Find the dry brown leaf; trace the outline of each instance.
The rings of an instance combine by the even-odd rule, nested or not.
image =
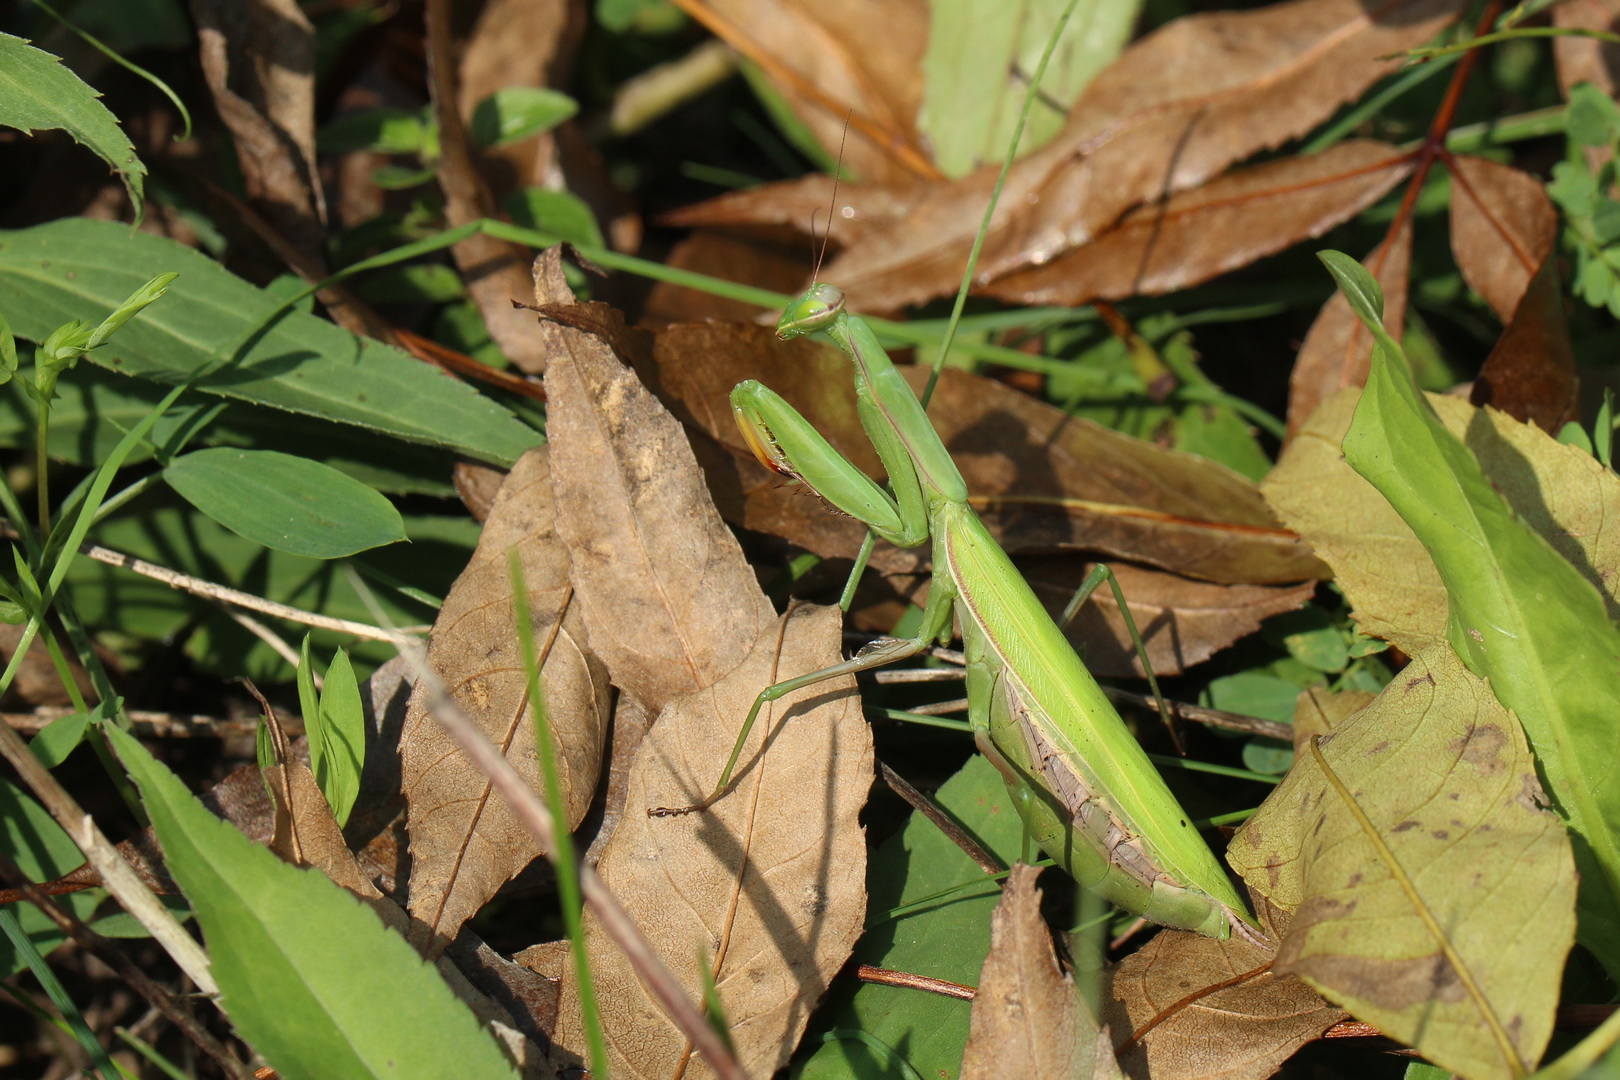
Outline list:
[[[1372,6],[1354,0],[1297,0],[1246,12],[1221,12],[1180,18],[1133,45],[1095,79],[1072,108],[1064,131],[1051,143],[1017,163],[1010,172],[979,270],[984,283],[1050,261],[1093,239],[1132,207],[1204,184],[1236,162],[1305,133],[1399,64],[1377,58],[1427,41],[1464,7],[1458,0],[1385,0]],[[851,187],[845,201],[870,219],[826,272],[865,310],[886,312],[954,291],[998,169],[991,164],[954,183],[913,184],[909,189]],[[748,202],[760,216],[800,224],[804,199],[789,185],[776,185]],[[765,209],[775,197],[794,207],[792,215]],[[726,213],[734,221],[743,207],[733,200]],[[900,217],[891,212],[897,200],[908,206]]]
[[[927,40],[928,10],[924,0],[679,0],[679,5],[744,56],[755,62],[783,93],[795,115],[808,126],[823,147],[843,146],[844,163],[853,175],[878,183],[936,174],[918,147],[915,119],[922,100],[922,59]]]
[[[625,811],[630,771],[639,748],[656,717],[630,693],[621,691],[616,699],[610,742],[608,766],[604,786],[601,821],[584,856],[586,864],[595,866]]]
[[[1306,753],[1308,744],[1313,737],[1330,735],[1353,714],[1373,702],[1377,695],[1367,691],[1353,690],[1330,692],[1324,687],[1311,687],[1301,692],[1296,700],[1292,726],[1293,742],[1296,754]]]
[[[992,920],[990,948],[973,1002],[970,1033],[959,1074],[962,1080],[998,1080],[1006,1076],[1036,1080],[1124,1080],[1106,1031],[1099,1028],[1073,981],[1060,970],[1053,952],[1051,935],[1040,913],[1040,892],[1034,885],[1040,869],[1019,863],[1012,868]]]
[[[1287,417],[1290,439],[1316,410],[1324,398],[1343,387],[1364,385],[1370,369],[1372,336],[1352,311],[1342,292],[1335,290],[1313,323],[1298,354],[1291,376]],[[1384,327],[1399,341],[1403,334],[1410,269],[1413,231],[1410,217],[1405,217],[1392,237],[1388,237],[1371,252],[1364,263],[1384,290]]]
[[[1352,387],[1329,398],[1287,448],[1261,489],[1278,514],[1303,535],[1332,567],[1362,629],[1412,654],[1444,639],[1447,611],[1445,592],[1429,555],[1380,494],[1350,469],[1339,449],[1361,392]],[[1442,422],[1477,455],[1488,478],[1519,515],[1585,574],[1603,593],[1611,618],[1620,616],[1614,595],[1620,560],[1620,480],[1585,451],[1559,444],[1537,427],[1520,423],[1493,409],[1477,410],[1458,398],[1428,395]]]
[[[1352,139],[1314,156],[1288,159],[1230,172],[1196,188],[1130,211],[1117,223],[1055,259],[996,279],[983,292],[1013,303],[1077,306],[1095,300],[1159,294],[1193,286],[1322,233],[1359,213],[1411,172],[1415,156],[1385,143]]]
[[[1484,364],[1472,387],[1471,400],[1474,405],[1490,405],[1556,436],[1566,421],[1577,418],[1579,381],[1569,334],[1557,258],[1550,253],[1531,281],[1512,318]]]
[[[507,554],[515,548],[521,559],[538,648],[546,648],[542,673],[570,827],[576,826],[590,805],[600,767],[609,701],[605,672],[588,650],[585,618],[571,598],[568,554],[558,537],[547,447],[541,447],[520,458],[500,490],[472,558],[446,598],[430,638],[429,661],[458,703],[524,776],[537,776],[533,723],[515,627]],[[413,935],[423,949],[431,939],[436,952],[504,884],[541,853],[484,776],[462,756],[427,709],[424,690],[412,696],[400,741],[411,850],[408,909],[420,924]]]
[[[1470,287],[1484,298],[1504,324],[1510,322],[1530,282],[1554,248],[1557,234],[1557,215],[1541,181],[1517,169],[1473,156],[1455,155],[1448,159],[1452,173],[1451,218],[1451,244],[1458,267]]]
[[[451,228],[496,215],[495,200],[477,169],[467,127],[459,105],[452,24],[452,0],[426,0],[427,51],[433,114],[438,127],[441,152],[437,176],[445,200],[444,215]],[[452,245],[452,254],[471,297],[477,305],[492,339],[520,370],[536,375],[544,371],[546,360],[543,343],[534,333],[532,318],[512,304],[531,294],[528,257],[522,246],[479,233]]]
[[[1086,549],[1213,581],[1265,584],[1298,581],[1323,575],[1324,568],[1297,537],[1280,527],[1251,481],[1212,461],[1131,438],[1046,404],[994,381],[947,368],[930,406],[930,416],[961,470],[988,527],[1012,554]],[[877,458],[857,419],[848,361],[834,350],[800,342],[778,343],[766,328],[710,323],[672,326],[658,335],[652,365],[641,367],[645,380],[688,423],[724,445],[731,453],[706,452],[702,458],[724,515],[744,528],[779,535],[826,557],[850,557],[865,534],[858,522],[838,516],[754,461],[731,418],[727,396],[737,381],[756,376],[795,405],[834,446],[860,468],[878,474]],[[926,558],[926,550],[900,551],[880,545],[873,564],[888,574],[915,572]],[[920,391],[928,372],[907,366],[905,375]]]
[[[1145,645],[1155,675],[1162,677],[1181,673],[1259,629],[1262,620],[1299,607],[1313,598],[1316,582],[1280,587],[1214,584],[1123,564],[1112,566]],[[1118,678],[1145,677],[1113,592],[1106,585],[1098,588],[1064,631],[1095,675]],[[1061,614],[1093,565],[1070,556],[1028,556],[1017,559],[1018,567],[1042,603],[1055,618]]]
[[[614,685],[632,693],[655,714],[671,698],[712,684],[746,657],[759,633],[776,618],[736,540],[717,513],[682,428],[619,360],[607,339],[569,326],[547,327],[557,345],[548,374],[548,434],[552,441],[560,531],[572,554],[574,584],[596,654],[607,664]],[[596,315],[611,329],[599,305],[579,305]]]
[[[1277,975],[1268,970],[1274,954],[1239,937],[1221,941],[1188,932],[1164,930],[1112,970],[1104,1016],[1121,1051],[1120,1062],[1128,1076],[1148,1080],[1260,1080],[1271,1075],[1294,1051],[1349,1015],[1328,1002],[1297,977]],[[1278,937],[1277,913],[1258,904],[1268,935]]]
[[[787,1062],[813,1007],[861,933],[865,903],[865,841],[858,817],[872,779],[872,741],[851,679],[820,683],[767,707],[740,760],[736,787],[707,811],[674,818],[650,818],[638,808],[689,804],[712,789],[754,696],[770,682],[839,662],[842,617],[834,608],[802,608],[763,629],[745,663],[717,684],[671,701],[645,739],[630,774],[627,814],[605,849],[597,871],[693,998],[701,997],[700,951],[710,964],[740,1062],[750,1075],[766,1077]],[[649,1076],[713,1075],[642,987],[626,958],[588,916],[587,937],[614,1073]],[[577,997],[566,988],[556,1041],[576,1062],[585,1049]]]

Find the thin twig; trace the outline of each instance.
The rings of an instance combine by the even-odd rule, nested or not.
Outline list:
[[[976,994],[976,988],[939,979],[907,972],[877,968],[870,965],[862,964],[856,967],[856,977],[863,982],[920,990],[958,999],[972,1001]]]
[[[204,951],[137,875],[88,815],[10,727],[0,725],[0,753],[11,763],[31,791],[75,843],[117,901],[145,927],[203,993],[212,996],[219,992]]]
[[[180,590],[221,603],[254,611],[300,624],[365,639],[398,644],[403,633],[426,631],[425,627],[396,631],[310,612],[188,575],[99,545],[86,543],[80,545],[79,551],[92,559],[148,577]],[[8,525],[0,522],[0,536],[16,537],[15,531]]]
[[[7,877],[25,897],[48,916],[74,942],[110,967],[158,1013],[167,1018],[235,1080],[252,1080],[253,1073],[202,1026],[188,1008],[169,991],[152,979],[125,955],[71,912],[64,909],[36,884],[32,883],[10,859],[0,853],[0,873]]]
[[[1007,868],[939,806],[880,760],[878,764],[880,776],[891,789],[918,812],[922,814],[938,828],[982,869],[989,875],[1005,874]]]
[[[141,710],[127,710],[125,714],[131,722],[133,733],[139,736],[157,738],[186,737],[206,737],[227,738],[253,736],[257,728],[257,720],[253,718],[220,717]],[[30,713],[0,713],[0,722],[25,735],[36,734],[50,724],[77,711],[67,706],[39,707]],[[291,735],[303,734],[302,719],[283,716],[283,726]]]

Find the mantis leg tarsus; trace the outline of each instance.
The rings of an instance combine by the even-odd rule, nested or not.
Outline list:
[[[849,660],[799,677],[772,684],[759,693],[749,711],[715,789],[698,803],[682,807],[654,807],[647,811],[649,817],[677,816],[706,810],[728,792],[744,745],[764,705],[810,685],[847,675],[852,675],[914,656],[926,650],[933,642],[932,636],[906,639],[881,639],[864,648]]]
[[[1153,695],[1161,719],[1179,756],[1185,757],[1187,752],[1166,701],[1161,691],[1143,640],[1116,576],[1107,564],[1098,563],[1086,577],[1065,608],[1058,622],[1059,629],[1066,629],[1081,607],[1104,581],[1108,583],[1124,620],[1128,633]]]

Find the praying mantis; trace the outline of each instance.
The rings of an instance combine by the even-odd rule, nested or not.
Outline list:
[[[897,546],[914,547],[932,541],[934,577],[916,636],[878,640],[844,663],[774,684],[758,694],[713,794],[696,806],[649,811],[661,815],[701,811],[727,792],[743,745],[764,704],[812,684],[896,662],[952,640],[954,622],[961,622],[970,723],[977,746],[1000,771],[1031,838],[1081,885],[1122,908],[1157,923],[1225,939],[1234,931],[1254,938],[1254,925],[1225,872],[1092,675],[969,503],[966,485],[919,400],[865,321],[847,311],[842,290],[818,281],[785,309],[777,325],[778,338],[812,337],[839,347],[853,363],[858,415],[887,472],[892,495],[844,458],[786,401],[756,380],[743,381],[730,394],[734,416],[755,455],[770,468],[810,488],[825,501]]]

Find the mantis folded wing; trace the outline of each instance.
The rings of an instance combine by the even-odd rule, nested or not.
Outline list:
[[[764,703],[818,681],[887,664],[949,641],[957,613],[964,637],[969,715],[977,745],[1000,770],[1033,838],[1075,880],[1115,904],[1155,922],[1222,938],[1253,925],[1221,866],[1069,643],[969,504],[966,485],[917,398],[864,321],[844,311],[844,294],[834,286],[817,282],[784,311],[776,332],[783,339],[809,335],[838,345],[854,363],[859,417],[887,470],[893,496],[848,462],[787,402],[755,380],[732,390],[733,412],[757,456],[774,470],[806,484],[822,498],[898,546],[917,546],[932,538],[934,579],[916,637],[879,641],[845,663],[767,687],[755,702],[714,794],[697,806],[651,813],[677,813],[704,808],[725,793],[746,735]]]

